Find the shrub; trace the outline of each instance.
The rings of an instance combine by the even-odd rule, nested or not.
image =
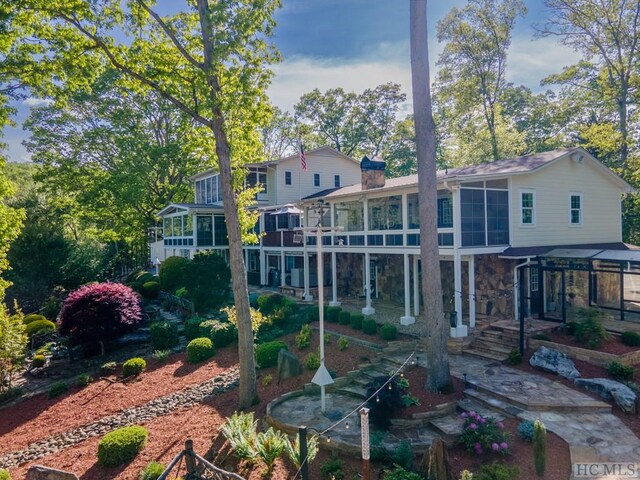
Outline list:
[[[546,429],[543,423],[538,420],[534,421],[533,447],[534,463],[537,476],[543,476],[546,465],[546,448],[547,436]]]
[[[139,478],[141,480],[157,480],[164,471],[166,467],[161,463],[153,461],[146,466],[144,470],[141,471]]]
[[[160,290],[160,283],[156,281],[147,281],[142,284],[141,292],[142,296],[148,299],[154,299],[158,297]]]
[[[267,472],[271,471],[276,460],[285,450],[288,440],[285,434],[274,430],[271,426],[267,431],[258,433],[256,437],[256,450],[258,455],[267,467]]]
[[[348,338],[340,336],[337,342],[338,349],[342,351],[348,348],[349,346]]]
[[[362,331],[367,334],[371,335],[375,335],[377,332],[377,326],[375,320],[368,318],[363,320],[362,325]]]
[[[168,350],[155,350],[152,354],[152,358],[153,358],[158,362],[162,363],[166,362],[172,351]]]
[[[382,430],[386,430],[390,424],[390,419],[395,411],[402,407],[402,390],[398,386],[397,379],[393,378],[388,384],[391,388],[385,385],[389,377],[380,376],[373,379],[367,388],[367,398],[370,398],[367,405],[370,410],[369,416],[372,424]]]
[[[252,330],[254,333],[254,339],[259,343],[264,343],[265,341],[269,341],[277,336],[278,332],[269,332],[272,330],[272,326],[270,318],[262,314],[260,311],[250,308]],[[230,323],[237,327],[237,316],[235,306],[222,308],[220,311],[226,315]],[[269,338],[269,340],[265,340],[265,338]]]
[[[351,327],[356,330],[361,330],[363,325],[364,315],[360,314],[352,314],[350,320]]]
[[[510,365],[518,365],[522,363],[522,356],[518,349],[512,349],[509,353],[506,359],[506,363]]]
[[[260,368],[269,368],[277,365],[278,354],[281,349],[287,349],[287,345],[281,341],[272,341],[261,344],[256,347],[256,362]]]
[[[175,296],[181,298],[187,298],[189,297],[189,293],[186,287],[180,287],[182,288],[178,288],[175,293]]]
[[[520,471],[518,467],[516,466],[511,467],[505,464],[495,462],[489,465],[483,465],[478,473],[477,473],[472,476],[473,480],[518,480]]]
[[[413,461],[414,455],[412,448],[411,442],[407,440],[401,440],[397,445],[395,449],[392,454],[392,460],[393,464],[402,467],[400,468],[410,469],[412,465]]]
[[[18,398],[23,395],[24,392],[21,387],[10,387],[1,392],[0,393],[0,404],[11,401],[12,400]]]
[[[524,420],[519,423],[518,429],[518,433],[521,438],[525,441],[530,443],[533,441],[534,429],[534,425],[532,421]]]
[[[347,311],[340,311],[338,316],[338,320],[340,324],[345,325],[349,325],[350,323],[351,317],[351,313]]]
[[[48,393],[48,398],[52,399],[53,398],[57,397],[67,392],[68,390],[68,385],[64,382],[56,382],[50,386]]]
[[[262,295],[257,299],[258,309],[261,313],[265,315],[269,315],[281,307],[285,297],[280,294],[275,293],[273,294],[268,294]]]
[[[191,363],[200,363],[212,357],[215,353],[215,349],[210,338],[203,337],[192,339],[187,346],[187,361]]]
[[[479,455],[490,451],[506,453],[508,447],[507,440],[507,436],[504,430],[504,426],[501,422],[497,422],[493,417],[485,417],[473,411],[468,413],[464,412],[460,416],[464,418],[463,431],[460,437],[460,441],[468,452],[474,452]]]
[[[628,381],[632,381],[635,375],[635,371],[633,366],[629,366],[621,363],[617,361],[613,361],[608,364],[607,368],[609,376],[614,379],[621,382]]]
[[[98,464],[107,467],[112,467],[121,465],[132,460],[145,446],[148,436],[148,432],[144,427],[138,426],[130,426],[117,429],[105,435],[100,441],[98,447]]]
[[[179,256],[172,256],[165,259],[160,266],[159,273],[159,282],[162,289],[167,292],[173,292],[179,288],[185,286],[187,264],[188,266],[189,261],[187,258]]]
[[[5,469],[0,469],[0,480],[12,480],[9,471]]]
[[[30,315],[26,315],[23,319],[23,324],[27,325],[33,322],[38,321],[46,321],[47,319],[44,315],[36,314],[28,314]]]
[[[337,323],[339,320],[339,315],[342,310],[341,307],[335,306],[333,307],[328,307],[327,312],[327,321],[333,323]]]
[[[384,470],[383,480],[421,480],[422,478],[419,474],[412,472],[406,470],[400,466],[396,466],[393,470]]]
[[[237,339],[237,328],[234,324],[227,322],[223,322],[216,320],[207,320],[200,324],[199,330],[201,337],[207,337],[211,339],[216,348],[222,348],[228,345]]]
[[[343,464],[342,460],[337,457],[338,456],[334,456],[329,460],[325,461],[320,468],[321,478],[327,479],[344,480]]]
[[[302,461],[300,457],[300,449],[299,436],[295,435],[293,440],[288,440],[285,445],[285,451],[290,460],[292,461],[296,468],[300,468]],[[319,449],[318,438],[316,435],[308,435],[307,438],[307,457],[306,459],[308,465],[316,458]]]
[[[203,318],[195,316],[188,319],[184,322],[184,334],[187,340],[191,340],[200,337],[200,325],[206,320]]]
[[[75,385],[78,387],[83,388],[87,386],[93,381],[93,377],[88,373],[85,373],[78,375],[75,380]]]
[[[142,358],[138,357],[134,357],[125,361],[123,364],[122,373],[124,377],[137,376],[143,372],[146,367],[146,361]]]
[[[73,344],[95,345],[101,342],[111,340],[135,328],[142,320],[142,312],[138,295],[129,287],[115,283],[99,283],[84,286],[70,293],[64,303],[60,318],[60,334],[70,336]]]
[[[257,455],[255,442],[256,438],[257,422],[254,418],[253,412],[243,413],[236,412],[224,422],[221,428],[221,432],[229,443],[232,451],[238,458],[246,460],[250,462],[254,462]]]
[[[418,398],[414,396],[409,394],[406,394],[402,396],[402,402],[405,407],[409,407],[414,405],[419,406],[420,402]]]
[[[109,375],[114,373],[117,369],[117,363],[113,361],[111,361],[103,364],[100,368],[101,373],[104,375]]]
[[[389,324],[386,324],[382,325],[380,333],[382,338],[387,341],[395,340],[397,336],[397,328],[395,325]]]
[[[575,315],[581,315],[585,318],[579,322],[575,328],[574,336],[577,342],[584,344],[591,349],[598,349],[609,336],[605,329],[599,320],[601,314],[598,309],[593,307],[586,309],[578,309]]]
[[[36,354],[33,358],[31,362],[31,366],[34,368],[38,368],[43,367],[46,363],[46,359],[45,355],[41,354]]]
[[[175,323],[164,321],[152,323],[150,327],[150,332],[152,347],[155,350],[166,350],[175,347],[179,342],[178,328]]]
[[[565,330],[567,334],[572,336],[575,335],[578,326],[578,322],[572,321],[570,321],[565,324],[564,323],[563,329]]]
[[[310,345],[312,334],[312,330],[310,325],[306,324],[301,327],[300,332],[295,338],[296,347],[301,350],[308,347]]]
[[[321,363],[320,355],[318,353],[312,352],[305,357],[305,365],[307,369],[312,370],[316,370],[320,367]]]
[[[36,334],[45,333],[55,331],[56,327],[55,323],[45,319],[46,320],[36,320],[26,325],[25,329],[25,333],[30,337]]]
[[[549,336],[549,335],[543,333],[539,333],[534,335],[531,337],[533,339],[547,341],[551,341],[551,339]]]
[[[630,346],[640,346],[640,335],[636,332],[632,331],[622,332],[620,339],[623,344]]]
[[[195,309],[199,312],[217,307],[223,304],[229,296],[230,290],[231,273],[228,265],[224,257],[212,250],[196,253],[194,257],[186,266],[186,276],[183,284],[188,290],[190,299],[193,301]]]
[[[269,374],[268,374],[263,377],[262,382],[261,382],[263,386],[267,386],[271,384],[273,380],[273,376]]]

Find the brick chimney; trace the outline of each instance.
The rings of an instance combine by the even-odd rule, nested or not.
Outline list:
[[[365,190],[383,187],[385,184],[385,172],[386,162],[382,160],[373,158],[373,160],[365,156],[361,161],[360,165],[361,167],[361,177],[362,189]]]

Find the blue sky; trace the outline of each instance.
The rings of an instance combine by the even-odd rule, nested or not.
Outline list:
[[[282,0],[283,6],[276,16],[277,24],[274,40],[285,60],[274,68],[275,76],[268,92],[272,102],[289,111],[301,95],[315,88],[322,90],[339,87],[358,92],[391,81],[400,83],[410,99],[409,24],[409,0]],[[542,23],[546,14],[541,0],[525,0],[530,12],[516,24],[508,59],[507,76],[509,81],[537,90],[541,79],[577,61],[579,55],[549,38],[533,40],[533,24]],[[435,24],[454,6],[462,7],[467,2],[460,0],[430,0],[428,5],[430,53],[432,68],[442,48],[435,39]],[[19,125],[15,128],[5,129],[5,141],[9,144],[8,155],[11,161],[28,161],[28,154],[21,143],[27,136]],[[38,99],[28,99],[18,105],[19,111],[16,121],[20,124],[28,114],[29,107],[39,103]],[[409,113],[409,101],[402,112]]]

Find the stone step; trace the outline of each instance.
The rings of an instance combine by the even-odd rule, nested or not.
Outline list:
[[[505,355],[500,355],[485,351],[479,350],[473,348],[463,349],[463,355],[466,355],[495,361],[502,362],[508,357]]]
[[[481,390],[467,388],[464,392],[465,396],[470,399],[476,407],[479,405],[485,409],[483,414],[483,411],[474,410],[484,416],[487,415],[497,418],[496,414],[509,416],[511,417],[516,416],[524,410],[521,405],[514,405],[508,402],[503,399]]]
[[[447,445],[454,445],[457,441],[462,431],[463,420],[457,412],[452,414],[434,419],[429,422],[430,427],[436,431]]]
[[[479,402],[470,396],[460,400],[457,407],[464,411],[469,412],[475,411],[484,417],[492,417],[499,421],[503,421],[506,417],[502,411],[497,411],[493,408],[494,407],[490,408]],[[459,423],[462,425],[462,421]],[[465,390],[465,394],[467,393]]]
[[[472,344],[471,348],[483,351],[488,351],[492,353],[499,354],[503,354],[508,356],[513,349],[511,345],[500,344],[480,338]]]
[[[342,386],[335,391],[338,393],[344,393],[352,395],[366,399],[367,397],[367,389],[362,387],[355,384],[349,384],[351,385]]]
[[[483,331],[477,339],[482,339],[488,342],[492,342],[500,344],[514,345],[514,346],[519,344],[519,336],[503,335],[502,333],[494,331]]]

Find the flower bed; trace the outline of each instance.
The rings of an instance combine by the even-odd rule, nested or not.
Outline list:
[[[605,367],[614,360],[627,365],[635,365],[640,364],[640,350],[631,351],[626,353],[617,354],[604,352],[599,350],[592,350],[574,345],[552,341],[533,339],[529,339],[529,347],[534,350],[542,346],[560,351],[564,353],[571,358],[587,362],[593,365]],[[551,340],[564,340],[556,335]],[[573,339],[567,335],[564,336]]]

